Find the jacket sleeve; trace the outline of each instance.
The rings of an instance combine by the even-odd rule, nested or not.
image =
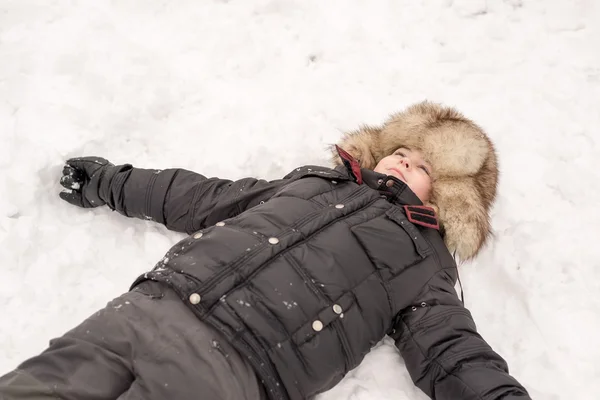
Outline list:
[[[477,332],[475,324],[469,311],[463,307],[454,289],[457,272],[455,268],[440,270],[429,282],[421,293],[416,304],[398,315],[391,334],[404,359],[413,382],[431,398],[438,400],[497,400],[526,400],[530,398],[527,392],[509,373],[506,362],[491,348]]]
[[[286,183],[285,179],[270,182],[252,178],[246,178],[236,181],[214,178],[208,178],[200,174],[183,169],[170,169],[160,170],[136,168],[131,167],[122,169],[110,179],[100,182],[100,196],[110,208],[126,216],[156,221],[165,225],[168,229],[180,232],[191,233],[222,220],[232,217],[268,199],[282,186]]]

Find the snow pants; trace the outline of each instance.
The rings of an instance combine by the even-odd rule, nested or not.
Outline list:
[[[23,363],[16,369],[0,378],[0,400],[164,400],[168,399],[187,400],[266,400],[262,386],[252,368],[228,342],[213,328],[200,321],[173,291],[158,283],[148,281],[110,302],[107,306],[61,337],[51,341],[48,349]]]

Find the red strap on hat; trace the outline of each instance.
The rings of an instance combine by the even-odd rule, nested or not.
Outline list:
[[[434,209],[428,206],[406,205],[404,207],[406,214],[407,218],[411,223],[422,226],[438,230],[440,229],[438,219]]]

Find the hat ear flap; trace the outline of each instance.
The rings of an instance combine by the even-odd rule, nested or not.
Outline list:
[[[456,251],[461,260],[465,261],[474,257],[485,243],[491,232],[491,227],[487,210],[472,178],[468,177],[457,179],[441,179],[436,182],[432,202],[438,205],[440,219],[443,223],[445,234],[444,240],[448,249],[452,252]]]
[[[379,148],[380,137],[381,128],[364,125],[357,130],[346,133],[337,145],[350,154],[359,164],[361,168],[374,169],[377,165],[381,158]],[[332,146],[332,158],[334,165],[341,165],[340,158],[334,146]]]
[[[499,166],[495,148],[491,141],[487,138],[489,145],[489,153],[481,169],[475,177],[478,185],[479,192],[483,201],[484,207],[489,210],[496,198],[499,173]]]

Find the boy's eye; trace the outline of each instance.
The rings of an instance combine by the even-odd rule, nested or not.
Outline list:
[[[400,156],[405,157],[404,153],[400,152],[396,152],[395,155],[399,155]]]
[[[419,166],[423,171],[429,175],[429,171],[428,171],[427,167],[426,167],[422,165],[420,166]]]

